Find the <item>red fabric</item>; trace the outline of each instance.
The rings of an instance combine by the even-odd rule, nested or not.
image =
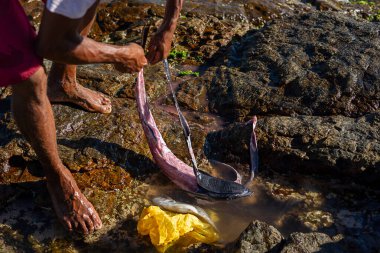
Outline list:
[[[42,63],[42,58],[36,54],[34,47],[36,39],[36,34],[18,0],[0,0],[0,82],[0,87],[11,85],[26,80],[38,70]]]

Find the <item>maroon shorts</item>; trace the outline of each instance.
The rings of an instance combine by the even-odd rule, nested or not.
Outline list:
[[[37,55],[35,49],[36,34],[23,9],[18,0],[0,0],[0,80],[0,87],[6,86],[24,81],[34,74],[38,70],[42,63],[42,58]]]

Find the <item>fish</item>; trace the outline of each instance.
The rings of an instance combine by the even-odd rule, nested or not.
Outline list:
[[[162,136],[159,131],[149,107],[145,87],[145,83],[142,69],[138,74],[137,83],[135,87],[135,94],[137,105],[138,114],[154,160],[163,173],[175,184],[183,190],[202,195],[206,195],[215,198],[220,198],[229,199],[251,195],[251,192],[219,194],[199,186],[193,168],[188,165],[175,156],[167,146]],[[255,115],[252,120],[253,129],[250,141],[250,155],[251,159],[250,174],[249,180],[244,184],[246,185],[253,179],[258,167],[258,153],[256,136],[254,130],[256,126],[257,120]],[[212,181],[213,177],[208,177],[210,180],[210,188],[212,188],[212,183],[219,183],[223,181]],[[235,178],[236,182],[240,183],[241,176],[233,169],[237,174]],[[228,169],[229,165],[227,165],[223,168]],[[207,175],[207,173],[202,172],[202,173]]]
[[[168,147],[159,131],[149,107],[145,89],[145,83],[142,69],[138,74],[137,83],[135,87],[135,93],[139,117],[153,157],[158,166],[167,177],[180,188],[192,192],[198,192],[199,189],[197,183],[196,177],[191,167],[176,157]]]
[[[180,202],[168,197],[156,197],[152,199],[153,204],[154,204],[168,211],[185,214],[192,214],[211,225],[215,230],[215,231],[219,231],[218,230],[216,226],[204,209],[200,207],[195,205],[191,205],[186,203]]]

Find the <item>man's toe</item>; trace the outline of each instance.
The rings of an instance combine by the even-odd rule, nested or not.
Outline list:
[[[88,232],[91,233],[94,231],[94,225],[92,221],[88,215],[84,215],[84,217],[83,217],[85,221],[87,228]]]
[[[73,229],[72,223],[71,222],[69,218],[65,217],[64,216],[63,221],[64,227],[71,232]]]
[[[94,229],[97,230],[101,229],[102,227],[102,223],[99,217],[97,216],[99,215],[93,214],[92,214],[91,218],[94,225]]]
[[[106,105],[111,103],[111,100],[105,96],[102,96],[102,104]]]
[[[86,235],[89,234],[89,231],[84,220],[80,220],[82,221],[79,221],[79,225],[78,229],[79,231],[77,232],[81,232]]]
[[[104,105],[102,108],[102,112],[106,114],[108,114],[112,112],[112,105],[108,104],[110,105]]]

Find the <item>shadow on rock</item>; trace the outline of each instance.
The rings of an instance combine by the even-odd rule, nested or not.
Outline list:
[[[22,135],[16,132],[15,130],[11,129],[7,126],[8,124],[11,120],[11,101],[10,96],[9,96],[4,99],[0,99],[0,147],[1,147],[5,146],[15,138],[20,138]]]
[[[106,251],[111,252],[129,252],[133,253],[142,252],[153,253],[157,252],[153,247],[148,237],[139,237],[137,230],[137,220],[132,217],[120,221],[110,230],[106,233],[102,235],[93,242],[88,244],[81,242],[75,246],[79,251],[82,247],[87,252],[101,253]]]
[[[96,150],[102,154],[108,159],[112,161],[117,165],[121,167],[131,174],[132,177],[137,178],[142,177],[158,172],[158,168],[150,159],[143,155],[138,154],[131,150],[124,148],[118,144],[99,140],[95,138],[90,137],[86,137],[78,140],[59,139],[58,144],[77,150],[82,150],[89,147]]]
[[[5,245],[2,252],[34,252],[39,246],[41,240],[48,238],[59,238],[65,236],[67,233],[59,223],[52,208],[49,195],[44,181],[35,181],[37,182],[16,183],[4,185],[0,185],[0,192],[2,193],[0,197],[0,235],[0,245]]]

